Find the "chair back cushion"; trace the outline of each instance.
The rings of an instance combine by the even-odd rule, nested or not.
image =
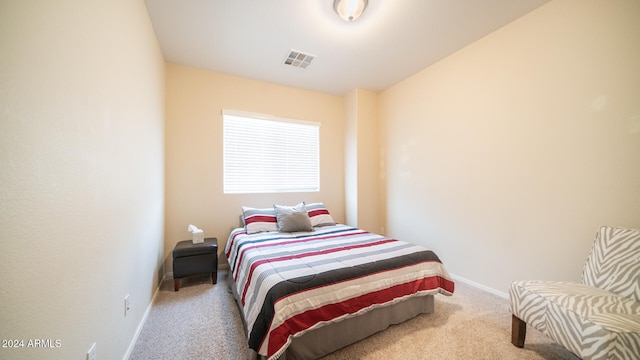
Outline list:
[[[583,283],[603,289],[640,302],[640,230],[616,228],[604,226],[600,228],[593,247],[585,265],[583,273]]]

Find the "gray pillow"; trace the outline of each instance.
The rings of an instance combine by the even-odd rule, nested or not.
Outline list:
[[[274,205],[274,209],[276,214],[277,224],[278,231],[285,232],[314,231],[304,203],[301,203],[295,206],[290,206]]]

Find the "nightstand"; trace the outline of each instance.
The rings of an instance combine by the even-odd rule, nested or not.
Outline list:
[[[173,251],[173,268],[174,290],[178,292],[180,284],[180,279],[189,276],[207,273],[211,273],[212,284],[217,284],[217,277],[218,255],[217,250],[218,246],[217,242],[217,238],[205,238],[203,243],[193,244],[192,240],[185,240],[177,243]]]

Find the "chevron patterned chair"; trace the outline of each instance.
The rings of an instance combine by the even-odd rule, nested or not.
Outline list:
[[[615,359],[640,359],[640,230],[602,227],[597,234],[594,245],[585,265],[582,276],[582,282],[539,281],[529,280],[512,282],[509,289],[510,307],[512,314],[512,344],[518,347],[524,347],[527,324],[540,331],[584,360]]]

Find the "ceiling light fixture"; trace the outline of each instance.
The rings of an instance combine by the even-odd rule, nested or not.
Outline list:
[[[364,11],[368,4],[368,0],[334,0],[334,9],[341,18],[346,21],[351,22],[357,19]]]

